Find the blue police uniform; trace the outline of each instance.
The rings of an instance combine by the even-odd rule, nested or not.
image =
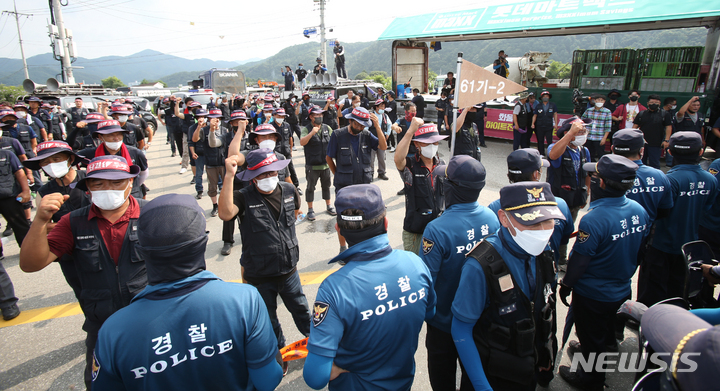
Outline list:
[[[720,203],[717,199],[712,205],[710,210],[704,214],[700,222],[699,237],[702,240],[706,241],[714,251],[716,259],[720,258]],[[710,174],[714,175],[717,180],[720,181],[720,159],[716,159],[711,164],[708,170]]]
[[[645,209],[649,216],[649,225],[651,227],[657,216],[658,209],[671,209],[674,204],[670,182],[665,174],[660,170],[643,164],[641,160],[633,160],[639,166],[633,188],[627,191],[626,197],[639,203]]]
[[[557,206],[565,217],[565,220],[555,219],[555,226],[554,231],[549,242],[550,246],[553,251],[553,255],[556,266],[559,260],[560,254],[560,246],[568,243],[570,236],[574,230],[574,220],[566,201],[560,197],[556,197]],[[487,205],[497,216],[497,212],[501,209],[500,198]]]
[[[611,302],[623,300],[631,294],[631,278],[635,273],[637,265],[637,254],[641,244],[649,231],[650,223],[649,215],[639,203],[624,196],[607,198],[591,201],[589,211],[580,221],[577,238],[572,251],[592,258],[585,272],[573,287],[575,292],[585,297],[604,302]]]
[[[100,331],[93,366],[93,389],[106,390],[140,389],[144,390],[181,389],[204,390],[256,390],[249,373],[272,363],[277,353],[277,343],[264,302],[255,288],[249,285],[223,282],[210,272],[202,271],[192,276],[180,280],[148,286],[134,298],[131,304],[112,315],[104,324]]]
[[[311,330],[308,345],[309,356],[306,365],[313,355],[331,359],[338,367],[348,370],[329,383],[329,390],[411,390],[415,371],[414,355],[418,345],[418,336],[425,318],[432,315],[436,301],[429,270],[416,254],[390,248],[387,234],[382,234],[354,245],[330,262],[334,262],[342,258],[347,262],[345,266],[326,278],[319,288],[314,306]]]

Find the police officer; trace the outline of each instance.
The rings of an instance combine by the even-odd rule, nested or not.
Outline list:
[[[306,192],[306,201],[308,206],[307,219],[313,222],[316,218],[313,206],[315,188],[319,178],[320,179],[323,200],[325,200],[327,213],[333,216],[337,214],[330,201],[331,173],[328,163],[326,159],[328,147],[333,130],[329,125],[322,123],[322,118],[323,110],[318,107],[314,107],[310,112],[311,127],[301,127],[301,133],[300,144],[304,147],[305,167],[307,185]]]
[[[540,96],[541,100],[535,109],[531,125],[531,129],[535,132],[538,145],[538,150],[541,155],[545,156],[545,143],[550,146],[553,141],[553,131],[557,129],[558,119],[557,114],[558,116],[557,108],[554,102],[549,102],[553,95],[547,91],[542,91]]]
[[[130,146],[126,146],[123,142],[124,135],[129,130],[121,128],[117,120],[106,120],[97,124],[97,128],[94,134],[102,143],[96,148],[87,148],[78,152],[79,155],[87,159],[92,159],[99,156],[114,155],[123,157],[128,162],[139,167],[140,171],[136,179],[132,181],[132,188],[131,195],[138,199],[144,198],[141,186],[145,181],[149,175],[149,170],[146,156],[138,149]]]
[[[675,128],[675,132],[686,131],[693,131],[701,135],[703,146],[705,146],[705,137],[703,129],[705,119],[703,114],[699,112],[701,106],[700,101],[698,96],[694,96],[677,111],[675,119],[676,123]],[[665,142],[669,141],[667,138]]]
[[[486,173],[483,164],[469,156],[459,155],[452,158],[448,165],[436,166],[434,175],[447,178],[443,183],[445,198],[445,210],[441,216],[428,223],[423,233],[422,250],[419,255],[428,267],[432,276],[432,284],[437,297],[437,304],[435,316],[427,322],[426,346],[428,351],[428,373],[433,391],[456,390],[456,370],[458,355],[451,334],[452,317],[451,308],[460,279],[461,271],[467,254],[474,245],[488,235],[495,232],[500,226],[497,216],[493,211],[477,203],[480,192],[484,186]],[[469,390],[473,389],[462,365],[462,376],[460,390]]]
[[[209,122],[206,126],[201,126],[200,121],[194,130],[192,138],[194,149],[202,145],[204,167],[207,171],[208,183],[208,195],[211,199],[213,206],[210,216],[215,217],[218,213],[218,202],[217,200],[218,188],[222,186],[222,179],[224,176],[225,146],[223,143],[227,130],[222,124],[221,120],[223,115],[221,109],[211,109],[208,114]],[[200,173],[201,170],[196,161],[196,167]],[[201,175],[198,182],[202,184],[202,177]],[[197,188],[198,178],[196,178],[196,186]],[[201,125],[205,125],[204,121]],[[198,194],[201,195],[202,191]]]
[[[584,171],[597,173],[592,182],[590,209],[580,222],[577,237],[568,263],[567,272],[560,282],[560,299],[567,305],[567,297],[573,293],[572,308],[579,344],[573,341],[568,348],[568,354],[571,358],[580,351],[587,360],[592,353],[599,354],[607,351],[609,346],[616,346],[615,333],[616,311],[631,294],[631,279],[637,268],[637,254],[649,230],[649,216],[640,204],[625,197],[625,193],[632,188],[638,167],[634,162],[617,155],[605,155],[595,163],[585,163]],[[584,389],[603,389],[605,373],[596,371],[584,372],[581,367],[575,372],[568,366],[560,366],[560,374],[571,385]]]
[[[670,152],[673,156],[674,166],[667,174],[672,189],[673,207],[667,217],[656,219],[654,234],[641,265],[638,283],[638,301],[650,306],[666,298],[683,296],[687,266],[681,251],[681,246],[690,241],[698,240],[698,230],[701,219],[711,208],[717,197],[718,183],[715,177],[701,168],[698,163],[703,153],[703,144],[700,134],[690,131],[679,131],[672,135],[669,142]]]
[[[89,113],[88,109],[84,107],[84,100],[80,97],[76,97],[74,101],[75,106],[71,108],[66,111],[69,117],[69,120],[72,125],[72,131],[77,125],[79,121],[84,121]]]
[[[537,384],[546,388],[553,376],[555,353],[557,351],[553,260],[547,245],[553,233],[554,219],[564,219],[550,190],[549,184],[534,182],[520,182],[503,187],[500,191],[501,209],[498,213],[501,229],[487,237],[471,250],[462,269],[459,285],[452,306],[452,334],[460,358],[475,389],[516,390],[535,390]]]
[[[371,164],[371,151],[379,149],[383,151],[387,149],[386,139],[376,116],[361,107],[355,107],[352,112],[343,116],[349,121],[349,125],[339,129],[331,134],[327,150],[326,162],[334,176],[335,193],[342,188],[354,184],[367,184],[371,182],[373,176]],[[339,235],[340,247],[340,252],[347,249],[344,239]],[[375,134],[369,131],[368,128],[375,128]]]
[[[524,182],[531,181],[539,182],[542,175],[542,171],[543,167],[549,167],[550,163],[541,157],[539,153],[536,149],[528,148],[522,148],[514,151],[508,155],[507,160],[508,173],[507,176],[510,183]],[[559,267],[559,256],[561,246],[566,246],[574,229],[574,219],[568,206],[566,201],[562,198],[556,196],[555,200],[565,219],[556,219],[553,234],[550,240],[550,246],[553,251],[553,255],[556,268]],[[496,215],[501,208],[500,198],[487,205]]]
[[[344,187],[337,194],[335,206],[338,212],[336,227],[347,240],[351,248],[332,259],[331,264],[342,259],[347,264],[324,280],[319,289],[313,308],[312,327],[308,341],[308,355],[304,366],[303,377],[311,388],[320,389],[328,385],[329,390],[349,390],[372,389],[407,391],[411,389],[415,371],[414,357],[423,321],[434,316],[435,300],[429,269],[415,254],[392,249],[388,242],[386,212],[380,189],[371,183]]]
[[[470,156],[479,161],[481,160],[481,153],[479,149],[478,128],[475,122],[477,111],[481,109],[481,105],[476,105],[470,108],[469,108],[463,123],[456,131],[455,149],[453,155],[465,155]]]
[[[273,390],[282,379],[282,370],[275,358],[277,353],[276,342],[265,307],[257,290],[250,285],[225,282],[206,269],[205,251],[208,240],[204,212],[190,195],[169,194],[158,197],[146,205],[137,221],[138,241],[137,249],[146,260],[148,287],[134,298],[132,303],[111,316],[101,327],[95,352],[93,370],[93,388],[107,390],[185,389],[202,390],[218,389],[231,390]]]
[[[145,201],[130,197],[132,183],[141,170],[137,165],[128,165],[124,158],[116,156],[100,156],[91,160],[88,165],[86,177],[77,183],[77,188],[91,193],[93,205],[78,209],[62,217],[48,235],[47,230],[54,214],[58,212],[68,197],[59,193],[53,193],[43,197],[20,253],[20,268],[26,272],[37,272],[65,255],[72,255],[80,277],[83,311],[86,317],[83,329],[87,332],[85,382],[89,390],[91,381],[92,353],[97,340],[97,334],[103,323],[111,314],[130,303],[131,299],[147,285],[147,279],[144,258],[139,257],[136,248],[138,240],[137,231],[137,220]],[[121,240],[111,240],[111,238],[124,238]]]
[[[52,224],[58,223],[64,215],[91,204],[90,196],[85,192],[79,189],[75,185],[86,176],[85,171],[75,169],[81,162],[87,163],[86,159],[75,153],[66,142],[53,140],[41,143],[37,146],[38,156],[24,161],[23,165],[27,168],[34,170],[42,170],[50,179],[37,191],[41,198],[49,194],[56,193],[70,197],[63,203],[60,208],[52,217]],[[67,283],[72,289],[80,304],[84,299],[81,295],[80,276],[71,255],[63,255],[58,262]]]
[[[437,156],[439,141],[448,137],[439,134],[437,127],[433,124],[424,125],[423,119],[413,118],[412,122],[404,137],[400,141],[394,158],[396,167],[399,171],[404,183],[405,204],[406,208],[402,235],[404,250],[419,253],[422,234],[427,224],[441,214],[444,209],[444,192],[442,180],[432,175],[433,171],[437,165],[445,163]],[[407,156],[411,140],[419,152],[411,156]]]
[[[229,221],[237,216],[240,220],[240,229],[243,246],[240,260],[243,281],[256,287],[265,302],[276,337],[278,349],[282,348],[286,343],[277,314],[277,300],[278,294],[292,316],[299,331],[307,337],[310,332],[310,315],[307,300],[303,292],[297,268],[299,257],[299,248],[295,228],[296,216],[300,208],[300,197],[293,185],[279,180],[278,171],[288,166],[289,160],[279,160],[272,149],[262,148],[248,152],[246,159],[242,154],[233,154],[233,148],[231,144],[231,154],[226,160],[226,174],[220,196],[219,215],[222,220]],[[247,169],[240,174],[238,178],[253,184],[234,192],[234,179],[237,169],[247,161]],[[287,364],[283,368],[287,372]]]
[[[700,222],[699,235],[699,239],[708,243],[714,252],[716,259],[720,258],[720,202],[715,201],[710,211],[706,212]],[[708,172],[720,181],[720,159],[715,159],[708,168]]]
[[[284,108],[280,107],[273,110],[273,120],[271,123],[280,137],[275,146],[274,151],[281,154],[290,160],[288,168],[292,183],[295,185],[299,194],[302,195],[302,191],[299,187],[299,181],[292,159],[292,152],[294,148],[293,131],[289,124],[285,121],[288,116]]]
[[[48,137],[48,133],[52,132],[51,126],[50,117],[49,113],[45,110],[41,108],[42,102],[37,96],[32,96],[28,98],[27,97],[26,101],[30,107],[29,114],[41,120],[42,124],[39,134],[41,141],[46,141]]]
[[[573,221],[577,221],[578,211],[586,205],[590,183],[590,179],[583,169],[584,163],[591,161],[589,150],[584,146],[587,136],[586,122],[575,117],[566,121],[557,133],[560,140],[548,147],[548,156],[550,164],[546,181],[551,184],[551,188],[554,195],[565,200],[570,210]],[[562,245],[559,249],[559,267],[563,269],[567,259],[567,245]]]

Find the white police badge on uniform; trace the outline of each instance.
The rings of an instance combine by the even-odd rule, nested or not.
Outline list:
[[[312,317],[313,325],[316,327],[322,323],[326,317],[329,309],[329,304],[320,301],[316,301],[314,304],[313,319]]]

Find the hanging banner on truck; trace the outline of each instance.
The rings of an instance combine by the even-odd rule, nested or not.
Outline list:
[[[511,140],[513,139],[513,114],[512,110],[496,109],[487,109],[485,120],[485,126],[484,135],[487,137],[493,137]],[[561,123],[557,125],[560,126],[567,120],[574,116],[566,114],[558,114],[558,121]],[[531,141],[535,142],[537,141],[535,135],[533,134]],[[552,140],[557,141],[558,139],[554,135]]]

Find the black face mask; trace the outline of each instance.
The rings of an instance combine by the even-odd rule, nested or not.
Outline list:
[[[17,121],[18,120],[7,120],[9,121],[5,121],[4,123],[11,127],[16,125]]]
[[[321,125],[323,120],[323,118],[318,116],[314,118],[313,123],[316,125]]]
[[[448,208],[452,205],[456,204],[476,202],[481,191],[477,189],[472,189],[465,187],[452,184],[448,179],[444,180],[442,185],[445,198],[445,207]]]
[[[622,190],[618,190],[607,187],[604,189],[600,187],[600,178],[596,175],[591,178],[591,200],[594,201],[604,198],[608,198],[609,197],[614,198],[619,197],[625,194]]]
[[[136,244],[136,248],[143,259],[152,259],[152,262],[146,263],[148,283],[153,285],[178,280],[196,274],[201,271],[206,270],[205,251],[208,238],[206,234],[193,240],[183,243],[168,246],[150,247],[143,247]]]
[[[660,106],[659,104],[649,104],[648,106],[649,110],[654,111],[658,110]]]
[[[617,95],[611,95],[609,98],[612,100],[616,100],[620,97]]]
[[[630,101],[634,102],[638,101],[639,97],[637,96],[630,96],[629,99]]]
[[[355,125],[352,123],[348,126],[350,133],[354,134],[352,135],[357,135],[361,133],[364,129],[364,127],[360,129],[359,130],[354,127],[357,126],[361,126],[359,125]]]
[[[379,223],[359,230],[352,230],[340,229],[340,233],[346,240],[349,247],[351,247],[363,241],[367,240],[376,236],[381,235],[387,233],[387,229],[385,227],[384,220]]]

